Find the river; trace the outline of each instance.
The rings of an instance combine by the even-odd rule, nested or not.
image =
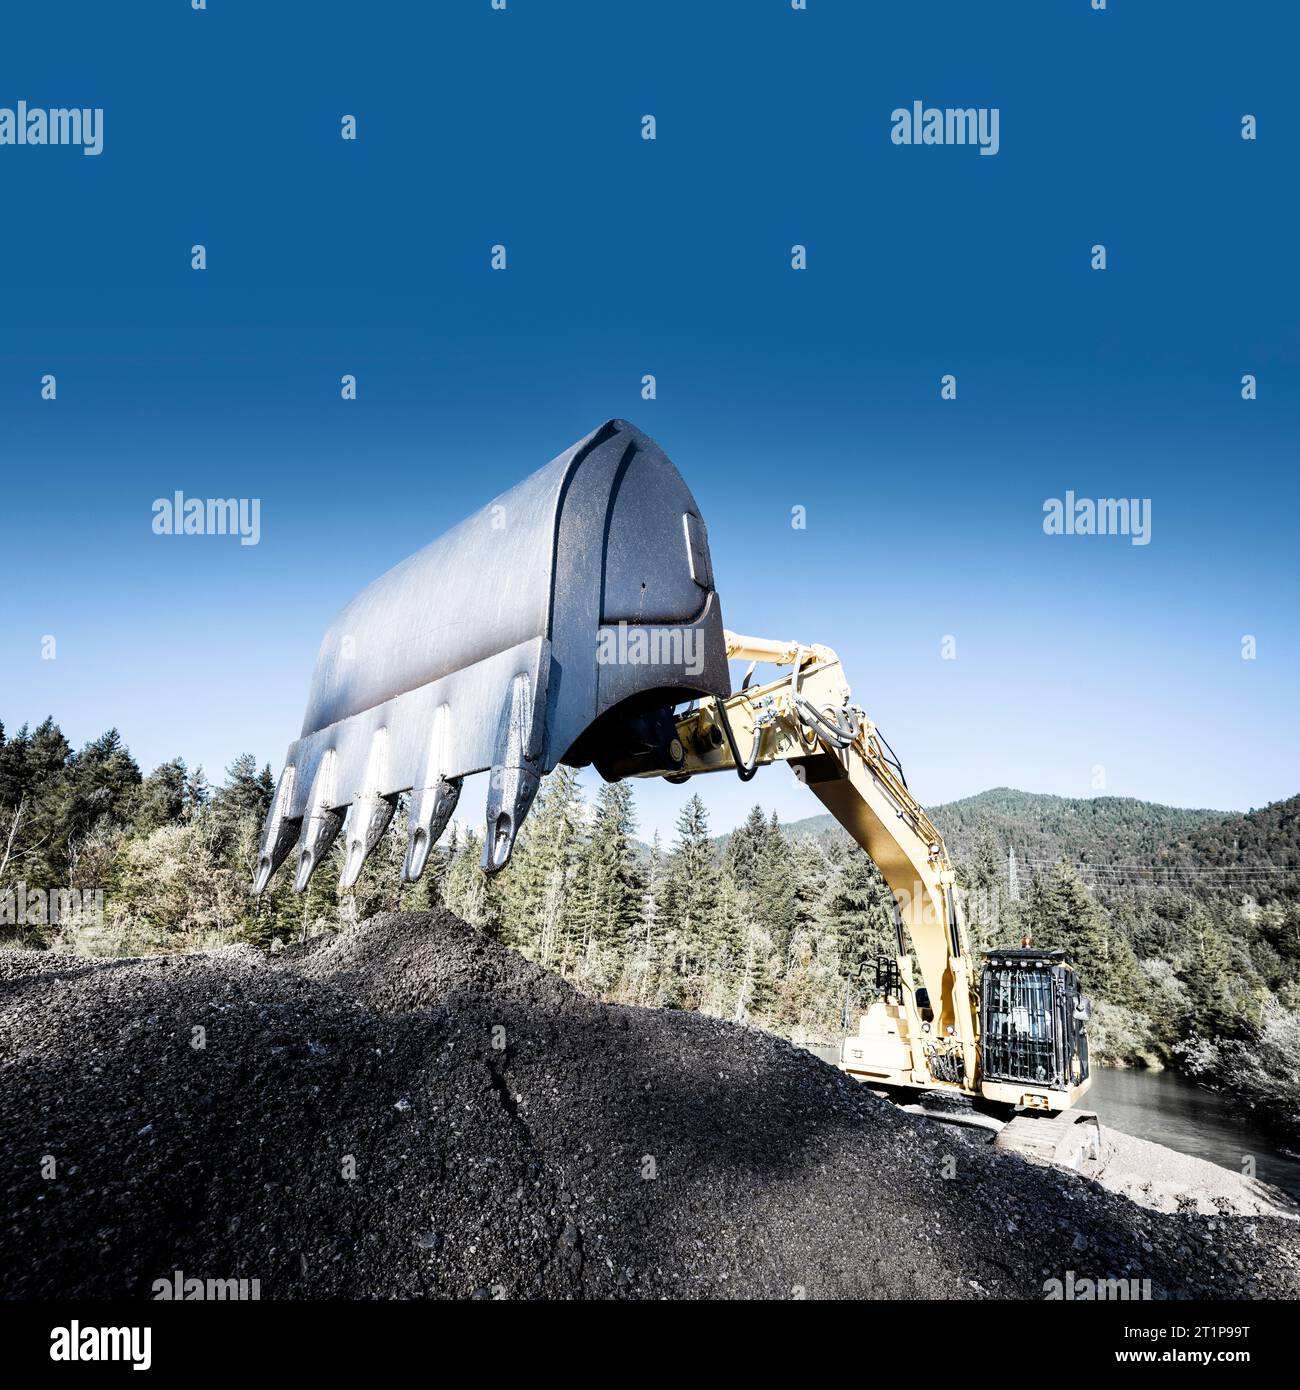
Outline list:
[[[1254,1156],[1257,1176],[1300,1199],[1300,1156],[1289,1156],[1254,1123],[1250,1112],[1227,1096],[1205,1090],[1173,1072],[1096,1067],[1093,1072],[1093,1084],[1079,1105],[1096,1111],[1103,1125],[1241,1172],[1243,1156]]]

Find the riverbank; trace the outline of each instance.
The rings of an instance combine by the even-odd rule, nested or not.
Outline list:
[[[1214,1164],[1250,1178],[1259,1178],[1300,1201],[1300,1156],[1286,1152],[1256,1113],[1224,1093],[1203,1087],[1175,1071],[1099,1067],[1093,1069],[1093,1083],[1083,1104],[1097,1112],[1101,1123],[1123,1133]]]
[[[1196,1212],[1206,1217],[1281,1217],[1293,1221],[1300,1220],[1300,1205],[1281,1189],[1246,1173],[1101,1125],[1097,1159],[1084,1164],[1084,1177],[1149,1209],[1169,1213]]]

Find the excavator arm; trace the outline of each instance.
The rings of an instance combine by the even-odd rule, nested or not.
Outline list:
[[[907,1065],[890,1067],[888,1080],[897,1084],[976,1090],[977,1082],[978,999],[953,869],[941,836],[908,789],[901,768],[873,723],[853,704],[838,656],[828,648],[752,638],[724,632],[728,659],[751,662],[743,687],[725,698],[708,699],[675,720],[684,760],[676,772],[646,771],[639,776],[670,776],[675,780],[702,773],[732,771],[747,779],[762,765],[784,760],[875,863],[893,896],[901,994],[896,1022],[909,1047],[894,1051]],[[790,673],[760,686],[749,684],[759,662],[791,667]],[[919,1000],[910,967],[913,957],[923,985]]]
[[[997,1144],[1036,1160],[1078,1168],[1098,1152],[1099,1134],[1094,1113],[1069,1109],[1089,1087],[1086,1045],[1080,1022],[1087,1009],[1065,953],[1015,949],[992,953],[982,971],[972,959],[953,868],[941,835],[909,790],[901,766],[876,726],[853,701],[837,655],[830,649],[724,633],[727,657],[751,663],[738,692],[700,702],[675,719],[682,763],[671,779],[729,770],[748,780],[762,764],[785,761],[878,867],[893,899],[898,972],[858,1021],[858,1031],[843,1040],[839,1066],[865,1082],[893,1090],[961,1093],[1002,1108],[1056,1116],[1049,1121],[1016,1120],[1001,1129]],[[751,680],[760,661],[791,668],[788,674],[756,687]]]

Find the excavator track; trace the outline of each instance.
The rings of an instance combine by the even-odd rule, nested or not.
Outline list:
[[[1087,1173],[1101,1161],[1101,1134],[1097,1113],[1090,1111],[1072,1109],[1052,1115],[1024,1113],[1016,1116],[1002,1128],[994,1142],[998,1149],[1017,1153],[1031,1162]]]

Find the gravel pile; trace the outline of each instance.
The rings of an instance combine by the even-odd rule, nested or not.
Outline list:
[[[1036,1167],[932,1121],[897,1111],[810,1054],[762,1032],[690,1014],[600,1005],[446,914],[383,914],[353,931],[265,959],[246,949],[137,960],[92,961],[58,954],[0,953],[0,1287],[5,1296],[151,1297],[155,1279],[258,1279],[261,1298],[580,1297],[1040,1297],[1053,1277],[1150,1279],[1152,1296],[1295,1297],[1300,1291],[1300,1239],[1291,1221],[1153,1213],[1076,1176]]]

